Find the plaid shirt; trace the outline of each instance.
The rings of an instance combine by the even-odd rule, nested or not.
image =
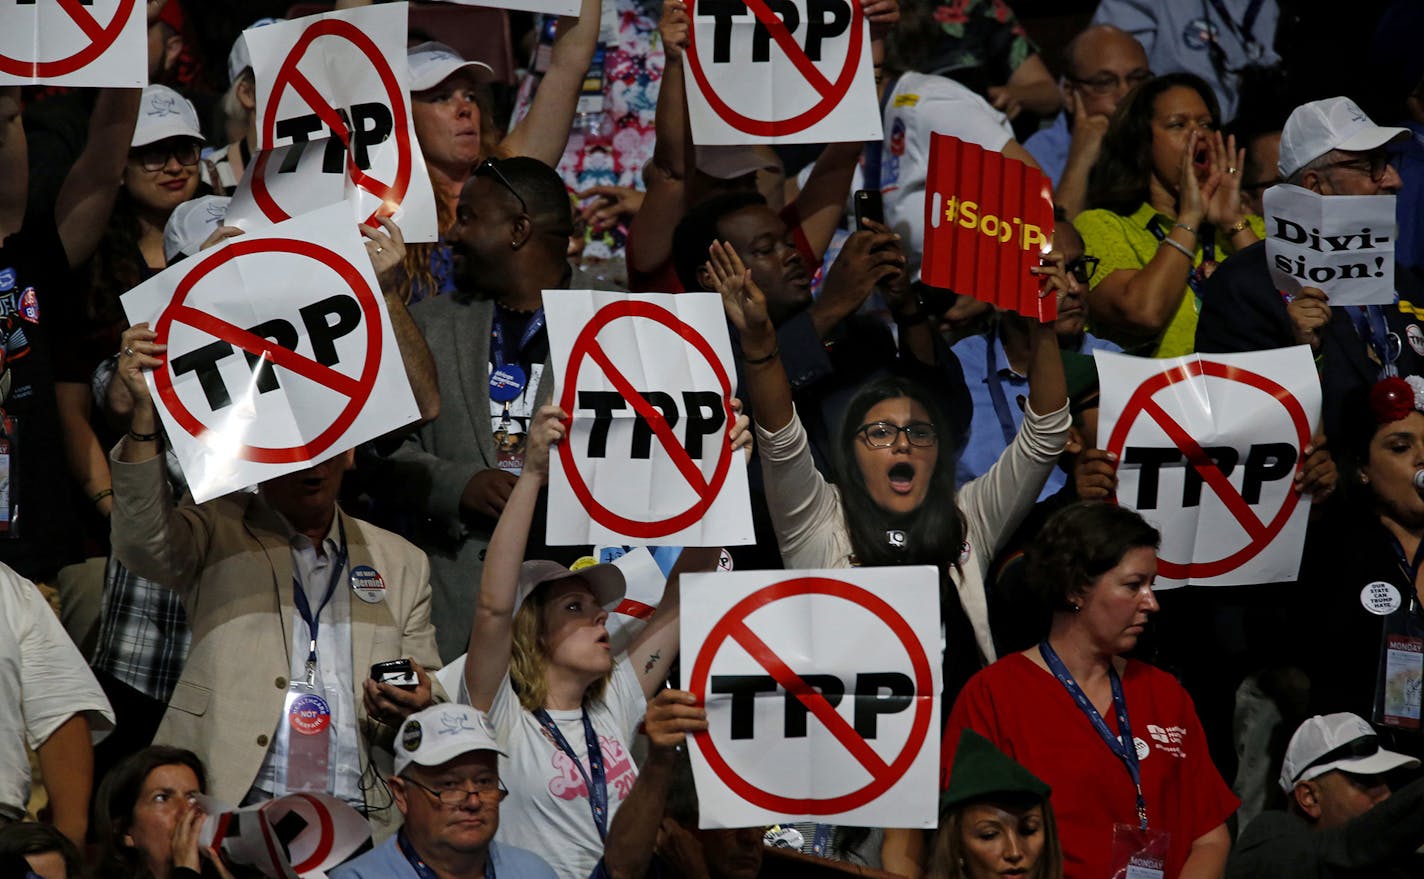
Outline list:
[[[167,702],[182,672],[189,649],[190,635],[185,612],[177,592],[133,574],[112,556],[106,568],[102,621],[97,650],[92,666],[155,700]]]

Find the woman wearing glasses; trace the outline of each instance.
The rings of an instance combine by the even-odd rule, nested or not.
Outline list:
[[[1234,137],[1222,140],[1216,99],[1208,84],[1192,74],[1176,73],[1154,78],[1132,90],[1114,115],[1089,181],[1088,209],[1073,220],[1089,250],[1101,260],[1087,299],[1092,322],[1098,330],[1126,348],[1161,358],[1192,353],[1202,284],[1220,262],[1265,234],[1260,218],[1243,214],[1240,191],[1244,153],[1236,149]]]

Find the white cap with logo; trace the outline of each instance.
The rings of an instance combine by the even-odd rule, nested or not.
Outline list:
[[[458,71],[469,69],[476,83],[489,82],[495,78],[493,69],[483,62],[468,61],[450,46],[433,40],[408,48],[408,62],[410,74],[409,87],[412,92],[424,91],[433,88]]]
[[[202,244],[218,228],[223,224],[230,198],[210,195],[187,201],[177,206],[170,215],[164,229],[164,258],[171,263],[177,255],[192,256],[197,254]]]
[[[1278,171],[1283,179],[1288,178],[1310,162],[1334,150],[1355,151],[1372,150],[1398,138],[1410,136],[1405,128],[1377,126],[1349,97],[1335,97],[1302,104],[1293,111],[1284,126],[1279,149]]]
[[[237,37],[231,48],[227,63],[228,67],[229,83],[235,82],[244,70],[252,65],[250,54],[245,42],[245,35],[246,31],[277,23],[286,22],[285,18],[265,17],[255,21]]]
[[[396,775],[401,775],[412,763],[429,767],[437,766],[469,752],[487,750],[504,757],[508,756],[495,740],[493,731],[485,714],[470,706],[452,703],[443,703],[425,709],[410,716],[403,722],[396,736],[393,770]]]
[[[201,141],[203,137],[196,109],[190,101],[167,86],[152,84],[145,87],[141,96],[139,110],[130,147],[143,146],[175,136],[187,136]]]
[[[1417,768],[1421,763],[1417,759],[1379,747],[1377,733],[1363,718],[1351,713],[1312,716],[1300,725],[1288,744],[1279,783],[1288,795],[1297,784],[1337,770],[1359,775],[1378,775],[1402,768]]]

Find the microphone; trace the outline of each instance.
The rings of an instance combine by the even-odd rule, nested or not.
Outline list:
[[[1417,470],[1412,479],[1412,483],[1416,490],[1424,491],[1424,470]]]

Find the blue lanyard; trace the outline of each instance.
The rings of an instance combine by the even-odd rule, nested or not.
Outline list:
[[[605,770],[600,746],[586,709],[582,710],[582,720],[586,741],[590,773],[586,771],[560,730],[546,710],[541,708],[532,713],[557,746],[570,759],[585,783],[589,793],[589,799],[594,822],[601,840],[607,837],[607,809],[608,801]]]
[[[991,398],[1006,445],[1011,445],[1016,437],[1017,430],[996,366],[994,351],[997,344],[998,331],[996,327],[987,334],[986,357],[986,380]]]
[[[1115,669],[1109,664],[1109,676],[1114,706],[1120,733],[1116,738],[1108,728],[1103,718],[1083,692],[1048,641],[1044,638],[1039,645],[1039,650],[1050,670],[1069,693],[1079,708],[1088,718],[1097,732],[1113,753],[1124,763],[1136,789],[1136,802],[1140,828],[1143,832],[1148,828],[1146,804],[1142,789],[1139,760],[1130,725],[1121,682]]]
[[[347,540],[344,525],[338,513],[338,527],[340,539],[340,549],[334,563],[328,587],[314,615],[311,610],[308,598],[296,571],[294,569],[294,600],[299,613],[308,626],[310,637],[309,655],[307,659],[308,675],[314,669],[317,656],[316,652],[320,621],[320,615],[335,593],[337,585],[346,566],[348,555]]]
[[[396,839],[399,849],[419,879],[438,879],[437,875],[433,869],[427,865],[414,850],[403,829],[398,831]],[[484,875],[486,879],[495,879],[495,870],[493,863],[492,851],[487,850],[486,855]]]
[[[1221,0],[1209,0],[1211,5],[1222,19],[1224,24],[1236,35],[1249,54],[1253,54],[1253,46],[1259,45],[1252,32],[1256,20],[1264,4],[1264,0],[1254,0],[1248,5],[1240,25],[1234,22]],[[1256,50],[1253,56],[1259,56],[1260,51]]]
[[[1392,343],[1383,309],[1375,304],[1370,306],[1346,306],[1347,312],[1350,316],[1360,337],[1368,344],[1375,353],[1380,363],[1380,378],[1391,377],[1398,374],[1395,364],[1402,350],[1402,346],[1396,341]]]
[[[503,324],[502,311],[496,305],[492,325],[492,357],[497,368],[505,365]],[[541,306],[533,315],[521,336],[518,343],[517,352],[521,354],[537,334],[545,327],[545,314]]]

